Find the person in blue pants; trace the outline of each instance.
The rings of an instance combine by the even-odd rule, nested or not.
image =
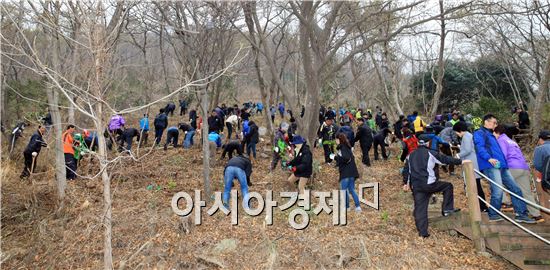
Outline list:
[[[240,187],[243,195],[243,207],[247,210],[249,206],[248,203],[249,198],[248,191],[248,187],[250,184],[250,177],[252,173],[252,165],[250,160],[246,157],[242,155],[238,155],[229,160],[224,170],[224,189],[222,198],[224,205],[228,208],[231,190],[233,186],[233,182],[236,178],[239,182]]]
[[[483,126],[474,132],[474,140],[479,168],[482,173],[495,182],[507,188],[507,189],[521,197],[523,197],[521,190],[513,178],[508,169],[508,165],[504,155],[493,132],[498,123],[496,117],[491,114],[486,114],[483,119]],[[490,182],[491,197],[490,202],[491,207],[488,210],[489,219],[491,222],[502,221],[503,219],[497,211],[501,211],[503,190],[495,184]],[[536,221],[528,216],[528,211],[525,202],[510,194],[515,214],[515,222],[536,223]]]
[[[355,204],[355,211],[359,212],[361,209],[359,199],[357,194],[355,190],[355,179],[360,177],[359,176],[358,170],[355,162],[355,158],[351,149],[351,145],[345,133],[338,133],[336,140],[337,146],[337,150],[336,154],[330,154],[330,158],[335,160],[337,165],[339,169],[340,179],[340,189],[346,191],[346,207],[348,210],[350,206],[349,197],[349,193],[352,196]]]

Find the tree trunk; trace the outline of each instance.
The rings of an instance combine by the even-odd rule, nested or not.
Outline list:
[[[318,68],[315,68],[309,44],[310,30],[311,25],[304,25],[301,21],[299,30],[300,38],[300,53],[302,57],[302,62],[304,70],[306,91],[305,96],[305,109],[304,119],[299,127],[299,133],[307,139],[308,143],[313,144],[313,142],[317,136],[318,114],[320,105],[319,102],[319,95],[320,91],[319,86],[319,72]],[[306,9],[311,9],[312,2],[303,2]],[[303,13],[308,13],[307,11]]]
[[[245,17],[245,21],[248,27],[250,40],[255,43],[255,46],[252,46],[252,48],[254,59],[254,64],[258,80],[262,103],[264,104],[264,113],[263,113],[269,133],[271,143],[274,139],[274,133],[275,129],[271,120],[269,111],[270,107],[270,95],[267,94],[265,82],[261,70],[259,58],[259,52],[258,48],[262,45],[256,43],[263,41],[262,38],[256,39],[256,32],[254,28],[254,23],[251,12],[255,12],[256,7],[255,2],[248,2],[245,4],[243,4],[243,8]]]
[[[438,60],[438,70],[436,84],[436,90],[433,97],[431,110],[430,117],[432,117],[438,113],[439,100],[443,91],[443,81],[445,69],[444,64],[444,52],[446,32],[445,28],[444,5],[443,0],[440,0],[439,2],[440,14],[441,12],[440,19],[441,28],[440,37],[440,44]]]
[[[59,209],[63,209],[65,195],[66,181],[66,172],[63,148],[63,142],[61,138],[63,131],[62,125],[61,116],[58,106],[58,100],[59,102],[58,93],[51,87],[47,87],[47,94],[50,112],[53,124],[52,128],[53,130],[53,136],[55,139],[55,145],[53,150],[55,154],[55,164],[57,188],[58,193],[59,205]]]
[[[210,152],[208,136],[208,128],[209,130],[208,121],[208,114],[209,116],[208,110],[209,106],[208,93],[208,86],[204,87],[201,99],[202,117],[202,136],[203,158],[203,172],[205,191],[205,197],[210,198],[211,191],[210,176]]]
[[[542,112],[543,106],[547,100],[547,96],[549,92],[550,74],[550,52],[547,56],[546,63],[543,75],[535,101],[535,105],[533,115],[532,113],[533,119],[531,125],[533,137],[537,137],[540,130],[541,130],[542,118]]]

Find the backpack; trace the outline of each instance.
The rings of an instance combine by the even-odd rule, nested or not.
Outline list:
[[[543,169],[541,179],[541,183],[543,190],[549,192],[550,190],[550,156],[548,156],[544,158],[543,165]]]
[[[405,143],[408,150],[408,154],[409,154],[415,151],[418,147],[418,142],[419,142],[415,135],[413,135],[407,138],[404,138],[403,141]]]

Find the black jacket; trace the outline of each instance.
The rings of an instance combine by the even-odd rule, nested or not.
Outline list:
[[[335,160],[339,169],[340,179],[341,180],[345,178],[351,178],[349,177],[357,178],[359,177],[359,173],[356,165],[354,156],[351,148],[344,144],[340,144],[337,148],[338,150],[336,155]]]
[[[178,129],[179,129],[185,132],[188,131],[192,130],[193,129],[192,126],[189,125],[185,123],[181,123],[178,125]]]
[[[249,131],[246,135],[245,140],[246,138],[246,143],[258,143],[259,141],[259,130],[257,125],[255,124],[251,124],[253,125],[249,125]]]
[[[239,156],[243,154],[242,143],[238,140],[231,140],[231,141],[223,146],[223,150],[221,158],[222,158],[223,160],[228,152],[231,156],[235,150]]]
[[[312,173],[312,164],[313,160],[312,158],[312,154],[308,145],[307,144],[303,144],[301,149],[300,150],[300,151],[293,160],[288,163],[289,167],[290,166],[296,167],[296,172],[295,170],[294,175],[297,177],[302,177],[307,178],[311,177]]]
[[[455,165],[461,164],[461,160],[440,153],[430,149],[426,146],[422,145],[407,157],[403,171],[403,183],[411,185],[413,189],[419,187],[431,184],[439,180],[439,176],[436,165],[450,164]]]
[[[250,179],[252,172],[252,166],[251,162],[247,157],[240,155],[238,155],[229,160],[224,169],[224,173],[225,175],[225,170],[226,168],[231,166],[233,167],[237,167],[245,171],[248,183],[249,181],[250,183]]]
[[[125,140],[129,138],[137,137],[138,142],[140,139],[140,131],[134,128],[128,128],[123,131],[121,137],[120,135],[120,139]]]
[[[380,131],[374,136],[373,140],[377,143],[381,145],[381,144],[385,144],[385,140],[388,135],[390,132],[390,130],[386,128]]]
[[[404,138],[403,137],[402,132],[403,124],[402,120],[399,120],[395,122],[393,126],[395,134],[396,137],[400,139]]]
[[[319,127],[318,133],[318,137],[322,139],[322,141],[328,141],[335,140],[337,131],[338,131],[338,127],[334,124],[327,126],[325,122]]]
[[[39,131],[36,131],[31,137],[29,142],[27,146],[24,151],[24,153],[31,154],[32,152],[36,152],[39,153],[41,149],[41,147],[47,147],[47,145],[43,140],[42,133],[41,135]]]
[[[219,133],[222,129],[222,127],[223,123],[218,116],[210,116],[209,118],[208,116],[209,133],[212,132],[214,132]]]
[[[154,120],[154,125],[155,129],[165,129],[168,125],[168,118],[166,114],[165,113],[161,113],[157,115]]]
[[[361,148],[367,148],[372,146],[373,140],[373,136],[372,131],[366,122],[363,125],[359,126],[354,140],[355,142],[359,141],[360,143]]]

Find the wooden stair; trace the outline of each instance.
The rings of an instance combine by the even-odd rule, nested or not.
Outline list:
[[[482,217],[481,231],[487,248],[498,255],[522,269],[535,270],[550,269],[550,245],[538,239],[506,220],[494,223],[490,223],[485,213]],[[442,217],[439,211],[430,211],[429,217],[430,227],[442,230],[453,230],[461,234],[472,240],[472,235],[468,212],[463,211],[448,217]],[[550,224],[547,220],[546,222],[537,224],[521,224],[546,239],[550,239]]]

